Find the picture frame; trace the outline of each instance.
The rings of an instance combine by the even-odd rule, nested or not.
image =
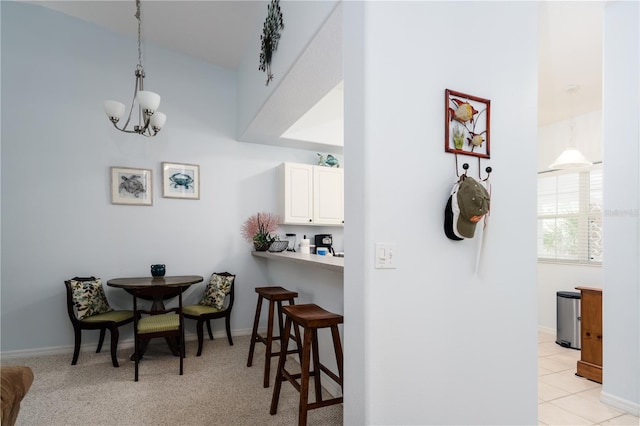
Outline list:
[[[163,178],[163,197],[167,198],[190,199],[200,200],[200,188],[199,165],[180,163],[162,162]]]
[[[451,90],[445,89],[445,152],[486,158],[490,158],[490,100]]]
[[[111,204],[138,205],[149,206],[153,205],[152,174],[152,170],[147,169],[124,167],[111,167]]]

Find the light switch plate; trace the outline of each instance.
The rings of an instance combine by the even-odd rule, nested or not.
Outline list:
[[[396,269],[396,243],[382,243],[378,242],[380,243],[375,243],[375,269]]]

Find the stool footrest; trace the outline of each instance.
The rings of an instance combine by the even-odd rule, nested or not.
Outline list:
[[[332,371],[328,369],[328,368],[321,364],[320,365],[319,363],[318,368],[326,374],[337,383],[341,385],[342,385],[342,380]]]
[[[267,343],[266,338],[262,337],[264,336],[257,335],[256,340],[254,341],[263,343],[266,345]],[[288,354],[299,354],[299,351],[296,349],[291,349],[286,352]],[[279,357],[281,352],[281,348],[278,352],[273,352],[269,355],[272,357]],[[280,336],[272,337],[272,341],[279,340],[281,340]],[[290,336],[291,338],[295,338],[295,336]]]
[[[307,404],[307,410],[309,410],[323,407],[340,403],[343,403],[343,397],[339,397],[330,399]]]
[[[266,344],[267,344],[267,338],[258,334],[257,333],[255,340],[256,342],[260,342]],[[277,341],[281,340],[281,337],[279,336],[273,336],[272,339],[272,341]]]
[[[297,380],[297,379],[301,379],[302,374],[300,373],[294,373],[296,374],[291,373],[284,369],[282,371],[282,375],[285,380],[287,380],[294,385],[299,392],[300,390],[300,384]],[[313,371],[309,372],[309,377],[312,377],[316,375],[316,371]]]
[[[287,371],[283,369],[282,371],[282,375],[284,379],[288,380],[294,387],[299,393],[300,391],[300,384],[295,380],[301,377],[300,373],[296,374],[292,374]],[[276,380],[278,380],[277,377]]]

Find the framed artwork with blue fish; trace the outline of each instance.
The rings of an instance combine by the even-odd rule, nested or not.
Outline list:
[[[168,198],[193,199],[199,200],[200,196],[200,187],[199,166],[192,164],[173,163],[163,162],[163,197]]]
[[[153,204],[152,181],[152,171],[148,169],[144,169],[123,167],[111,167],[111,204],[142,205],[150,206]]]
[[[490,158],[490,100],[447,89],[445,89],[445,152],[474,156],[482,158]]]

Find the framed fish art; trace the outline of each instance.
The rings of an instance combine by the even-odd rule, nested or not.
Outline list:
[[[445,152],[474,156],[482,158],[490,158],[490,100],[447,89],[445,89]]]

